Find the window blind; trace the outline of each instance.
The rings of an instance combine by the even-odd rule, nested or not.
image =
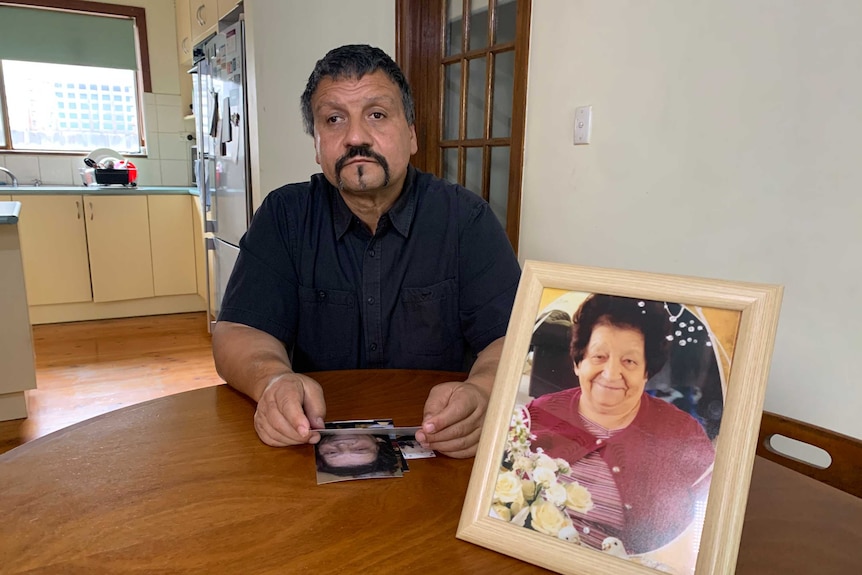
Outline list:
[[[39,9],[0,5],[0,59],[136,70],[137,60],[134,23],[132,19],[124,17],[110,17],[45,9]]]

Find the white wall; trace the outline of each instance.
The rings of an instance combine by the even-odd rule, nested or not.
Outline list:
[[[246,30],[250,85],[256,86],[256,92],[249,95],[249,110],[254,206],[258,206],[267,193],[287,183],[307,181],[311,175],[320,171],[314,160],[313,139],[303,132],[299,100],[315,63],[331,49],[348,43],[364,43],[379,47],[395,58],[395,8],[393,0],[367,0],[346,2],[342,0],[245,0]]]
[[[185,136],[194,133],[194,123],[182,118],[190,113],[183,100],[190,101],[190,82],[178,65],[176,37],[176,17],[174,0],[109,0],[115,4],[143,7],[146,11],[148,47],[152,86],[152,92],[143,94],[144,130],[147,147],[147,156],[130,158],[138,169],[138,185],[169,185],[190,186],[190,171],[189,142]],[[81,185],[79,169],[84,167],[83,160],[86,154],[69,155],[17,154],[0,154],[0,164],[12,170],[22,185],[29,185],[37,178],[45,184]]]
[[[855,0],[605,0],[540,0],[533,2],[520,258],[783,284],[785,293],[765,408],[862,439],[862,382],[855,366],[862,349],[862,289],[862,179],[859,140],[862,129],[862,75],[860,71],[862,4]],[[574,108],[593,105],[592,143],[573,147]]]

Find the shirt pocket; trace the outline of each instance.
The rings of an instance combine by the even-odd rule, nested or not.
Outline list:
[[[462,346],[459,325],[458,302],[455,280],[449,279],[429,286],[414,288],[403,288],[400,297],[402,324],[400,331],[403,335],[406,349],[411,353],[418,355],[440,355],[445,353],[455,345]]]
[[[358,310],[354,293],[347,291],[300,286],[298,290],[300,307],[299,322],[296,344],[298,351],[314,365],[324,369],[335,369],[338,367],[327,367],[323,360],[341,360],[356,358],[358,346]]]

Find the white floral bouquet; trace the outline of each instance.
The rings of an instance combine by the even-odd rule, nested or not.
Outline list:
[[[566,510],[571,509],[585,514],[593,508],[592,496],[588,490],[576,481],[560,482],[560,476],[570,473],[570,464],[565,460],[548,456],[541,448],[531,450],[531,440],[536,438],[530,432],[526,409],[521,406],[516,406],[509,429],[507,443],[496,484],[491,507],[491,515],[520,526],[575,543],[580,543],[580,538]]]

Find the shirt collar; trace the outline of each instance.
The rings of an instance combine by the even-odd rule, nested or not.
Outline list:
[[[402,192],[393,205],[386,213],[394,228],[404,237],[408,237],[416,208],[417,196],[415,183],[416,177],[416,171],[412,165],[408,165],[407,172]],[[332,207],[335,236],[340,240],[358,218],[352,213],[343,199],[337,188],[327,182],[330,201]]]

